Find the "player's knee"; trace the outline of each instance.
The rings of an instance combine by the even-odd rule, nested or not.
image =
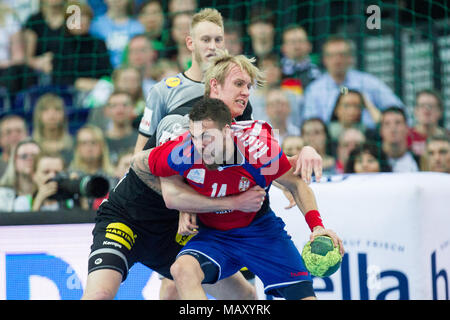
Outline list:
[[[195,282],[201,283],[204,277],[203,273],[197,260],[191,256],[184,255],[177,259],[170,269],[171,274],[175,281],[179,283],[180,282]]]

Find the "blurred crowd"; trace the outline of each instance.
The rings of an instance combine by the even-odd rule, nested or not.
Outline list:
[[[84,1],[44,0],[26,1],[26,6],[20,6],[24,1],[3,0],[0,4],[0,184],[0,211],[37,211],[79,207],[85,209],[96,209],[102,200],[83,197],[61,201],[52,197],[58,189],[54,177],[62,171],[74,176],[102,175],[108,178],[112,187],[124,175],[130,164],[147,95],[153,85],[190,67],[192,56],[185,43],[191,18],[198,8],[196,0],[168,0],[166,12],[159,0],[88,0]],[[267,120],[276,131],[279,142],[287,155],[294,155],[305,145],[313,146],[323,158],[324,174],[432,171],[450,173],[450,147],[449,132],[443,121],[444,108],[440,93],[431,88],[417,92],[413,114],[408,114],[402,101],[387,85],[372,75],[354,68],[354,43],[345,37],[329,36],[317,53],[321,60],[315,61],[307,32],[300,24],[278,28],[272,12],[259,7],[253,9],[247,24],[225,18],[225,47],[231,53],[256,57],[257,66],[265,72],[266,82],[263,87],[253,88],[250,97],[254,119]],[[275,37],[280,36],[281,45],[275,45]],[[79,11],[81,19],[73,19]]]

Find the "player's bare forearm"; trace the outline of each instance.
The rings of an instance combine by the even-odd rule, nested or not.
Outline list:
[[[160,195],[162,195],[161,186],[159,177],[155,176],[151,173],[149,168],[148,161],[149,154],[152,149],[139,152],[133,157],[131,164],[131,168],[136,174],[147,186]]]
[[[138,136],[135,147],[134,152],[135,156],[136,155],[141,151],[143,150],[148,140],[148,138],[141,134],[138,134]]]
[[[286,173],[282,176],[275,180],[282,185],[291,192],[298,207],[304,215],[311,210],[317,210],[317,205],[315,197],[313,192],[311,188],[301,179],[293,174],[293,168]]]
[[[217,211],[232,210],[233,204],[230,198],[226,197],[216,198],[211,198],[198,193],[187,184],[184,182],[183,177],[176,175],[177,176],[164,177],[160,177],[162,194],[167,207],[171,209],[188,212],[203,213]]]

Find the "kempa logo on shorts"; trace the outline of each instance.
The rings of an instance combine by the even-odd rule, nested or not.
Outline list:
[[[113,240],[123,245],[129,250],[131,250],[131,248],[134,244],[135,242],[135,238],[137,237],[129,227],[122,223],[111,223],[107,226],[106,230],[106,234],[105,237],[109,239]]]

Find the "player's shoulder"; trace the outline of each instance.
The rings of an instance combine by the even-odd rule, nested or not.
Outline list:
[[[157,141],[159,145],[169,140],[173,140],[183,134],[188,131],[189,125],[189,120],[188,115],[170,114],[165,116],[158,125],[157,130]]]
[[[174,91],[182,87],[184,88],[187,87],[203,86],[204,88],[204,84],[200,82],[194,81],[188,78],[181,72],[175,75],[166,77],[162,79],[154,85],[158,90],[163,91],[168,91],[166,92]]]
[[[262,134],[266,135],[267,134],[272,134],[272,129],[271,125],[267,122],[262,120],[247,120],[245,121],[237,121],[232,124],[231,127],[234,133],[239,135],[240,134],[244,134],[244,133],[255,136],[258,136]]]
[[[263,165],[271,160],[275,156],[277,156],[280,150],[278,143],[273,137],[273,131],[271,126],[268,122],[260,120],[254,120],[252,121],[243,121],[237,122],[232,125],[232,129],[236,145],[240,151],[242,153],[249,163],[257,167]]]
[[[178,74],[171,76],[166,77],[157,82],[152,88],[153,90],[153,88],[159,91],[167,91],[173,88],[177,87],[183,83],[183,78],[182,73],[178,73]]]

